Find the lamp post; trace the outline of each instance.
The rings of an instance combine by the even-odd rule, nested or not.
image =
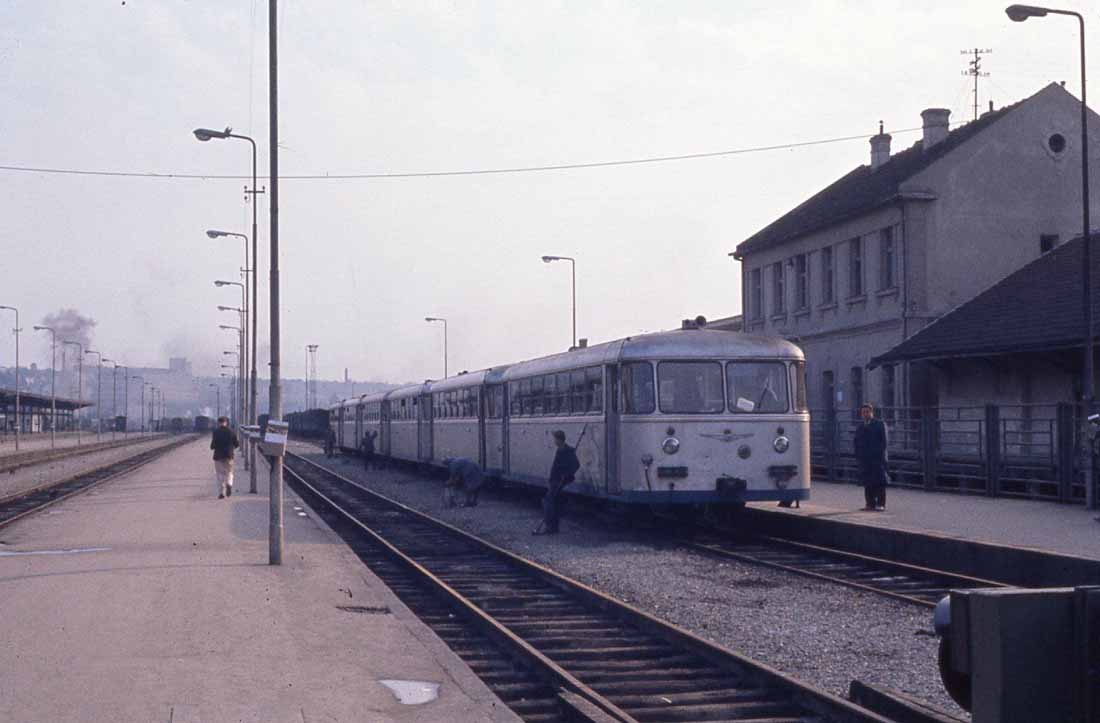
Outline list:
[[[144,391],[146,383],[143,377],[139,375],[133,375],[128,378],[134,380],[139,380],[142,382],[141,395],[141,423],[140,432],[144,434]]]
[[[251,264],[246,263],[252,274],[252,304],[251,348],[247,355],[251,360],[248,423],[255,425],[257,420],[257,347],[258,291],[257,268],[258,263],[257,246],[257,195],[264,191],[257,189],[257,148],[254,139],[241,134],[233,134],[228,126],[223,132],[200,128],[193,132],[198,141],[205,142],[215,138],[220,139],[232,138],[248,141],[252,151],[252,188],[245,193],[251,195],[252,205]],[[277,312],[278,290],[278,235],[277,212],[278,187],[276,138],[277,127],[270,130],[271,136],[272,195],[271,214],[271,280],[274,285],[271,290],[272,310],[272,362],[277,372],[278,363],[277,340],[278,325]],[[270,98],[271,119],[276,120],[277,94],[275,52],[276,36],[275,0],[269,0],[269,48],[271,57]],[[252,470],[250,474],[250,494],[257,493],[255,466],[256,444],[251,443],[248,453]],[[272,389],[277,385],[277,380],[272,379]],[[280,409],[275,418],[282,415]],[[279,469],[279,479],[283,478]],[[281,538],[279,547],[281,555]]]
[[[129,416],[128,396],[129,380],[129,371],[128,367],[124,365],[122,368],[124,372],[123,376],[124,386],[124,426],[123,430],[125,440],[128,434]]]
[[[212,383],[207,386],[216,390],[216,398],[215,421],[220,417],[220,412],[221,408],[220,401],[220,385]]]
[[[241,387],[240,394],[242,411],[241,419],[248,424],[248,391],[246,381],[248,366],[248,330],[249,316],[252,311],[248,304],[247,293],[247,273],[244,274],[246,283],[218,280],[213,283],[218,287],[236,285],[242,288],[242,326],[237,328],[240,336],[239,346],[241,350],[240,361],[241,368],[239,378]],[[242,236],[231,232],[214,231],[207,231],[208,235],[214,234]],[[248,455],[245,453],[245,468],[248,469]],[[247,262],[247,249],[246,251],[246,264]]]
[[[156,413],[157,409],[156,400],[159,389],[154,385],[150,385],[150,412],[149,416],[150,420],[149,426],[151,432],[159,431],[157,428],[157,420]]]
[[[35,325],[33,330],[44,331],[49,331],[51,334],[51,448],[55,448],[56,414],[56,391],[55,382],[56,360],[56,333],[55,329],[51,327]]]
[[[114,365],[112,380],[112,409],[111,432],[111,440],[115,441],[115,436],[117,420],[117,374],[118,364],[113,360],[104,358],[103,360]]]
[[[568,261],[571,263],[572,279],[572,324],[573,336],[572,347],[575,348],[577,343],[576,326],[576,293],[575,270],[575,259],[571,257],[561,256],[544,255],[541,258],[544,263],[550,263],[556,261]]]
[[[78,400],[82,405],[82,362],[84,354],[82,344],[78,342],[69,340],[63,340],[62,345],[75,345],[78,349],[78,392],[77,394]],[[81,442],[81,425],[77,419],[77,445],[79,446]],[[74,415],[75,418],[75,410]]]
[[[320,345],[317,344],[310,344],[306,346],[307,353],[306,366],[306,405],[304,411],[311,409],[310,392],[310,381],[313,377],[313,399],[312,404],[316,405],[315,371],[315,354]]]
[[[241,363],[241,354],[233,351],[223,351],[223,355],[232,355],[237,357],[238,363],[236,367],[227,367],[233,369],[236,378],[235,382],[237,385],[236,389],[237,401],[233,408],[235,417],[243,408],[243,385],[240,383],[244,380],[240,375]],[[238,416],[238,426],[243,416]]]
[[[1094,398],[1093,359],[1094,344],[1093,340],[1094,324],[1091,295],[1091,271],[1090,204],[1088,158],[1085,34],[1083,15],[1073,11],[1026,5],[1010,5],[1005,12],[1013,22],[1022,22],[1031,17],[1043,17],[1049,14],[1072,16],[1078,18],[1080,34],[1081,98],[1080,110],[1081,122],[1082,219],[1083,230],[1082,298],[1085,320],[1083,382],[1082,389],[1085,418],[1092,413]],[[1086,485],[1086,506],[1090,509],[1096,509],[1096,493],[1091,461],[1092,457],[1090,450],[1089,463],[1084,466],[1084,477]],[[1091,439],[1084,447],[1091,450]],[[1082,424],[1082,429],[1087,430],[1089,424]]]
[[[447,319],[440,317],[425,317],[425,321],[430,323],[433,322],[442,322],[444,331],[444,378],[448,377],[448,347],[447,349],[448,342],[447,338],[448,334],[447,327]]]
[[[18,451],[20,447],[21,423],[21,414],[19,358],[19,334],[21,330],[19,327],[19,311],[14,307],[10,306],[0,305],[0,309],[6,309],[14,312],[15,316],[15,327],[13,330],[15,337],[15,450]]]
[[[83,354],[88,355],[93,354],[97,355],[98,362],[97,375],[97,382],[96,411],[97,417],[96,434],[97,442],[100,438],[101,432],[101,421],[102,414],[100,402],[101,396],[101,380],[102,356],[100,352],[92,350],[86,350]]]

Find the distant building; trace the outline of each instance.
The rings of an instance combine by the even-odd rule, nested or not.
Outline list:
[[[806,353],[811,405],[817,408],[853,408],[866,399],[885,406],[936,405],[944,386],[931,380],[931,362],[913,355],[882,356],[952,310],[1081,232],[1081,194],[1080,101],[1055,83],[1024,100],[949,131],[949,110],[929,109],[922,113],[923,138],[908,149],[891,156],[891,136],[881,133],[871,138],[870,164],[861,165],[737,246],[732,255],[741,262],[745,332],[781,335],[799,344]],[[1100,117],[1089,112],[1090,137],[1100,142]],[[1094,215],[1100,208],[1098,183],[1090,201]],[[877,356],[880,362],[872,371],[867,364]]]
[[[188,376],[192,376],[192,366],[189,360],[184,357],[174,357],[169,359],[169,370],[171,373],[180,374]]]

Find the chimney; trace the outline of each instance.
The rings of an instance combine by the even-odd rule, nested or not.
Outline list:
[[[922,144],[923,150],[927,151],[946,138],[949,131],[949,120],[950,110],[939,108],[932,108],[922,111],[921,115],[923,122],[923,139]]]
[[[870,138],[871,151],[871,168],[875,169],[887,162],[890,157],[890,145],[892,137],[888,134],[884,134],[882,121],[879,121],[879,134]]]

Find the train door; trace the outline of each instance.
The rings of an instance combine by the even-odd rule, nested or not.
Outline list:
[[[478,389],[478,418],[477,422],[478,436],[478,453],[479,457],[478,462],[480,467],[484,470],[487,466],[486,443],[486,409],[488,402],[488,397],[491,392],[489,387],[483,386]]]
[[[621,460],[619,390],[619,367],[615,365],[606,365],[605,370],[605,430],[606,490],[608,494],[621,494],[621,479],[620,470]]]
[[[380,435],[379,450],[382,455],[387,457],[391,454],[390,431],[390,404],[388,400],[383,400],[380,405],[381,408],[380,413]]]
[[[502,429],[501,433],[502,441],[502,463],[503,475],[507,476],[510,472],[510,382],[503,385],[503,399],[501,412],[502,416]]]
[[[432,411],[431,396],[426,394],[413,398],[413,402],[417,404],[418,438],[418,459],[423,462],[431,461],[433,455],[432,422]]]

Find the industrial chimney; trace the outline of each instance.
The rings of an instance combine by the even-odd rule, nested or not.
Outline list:
[[[949,132],[949,120],[950,110],[941,108],[931,108],[922,111],[921,115],[923,123],[923,132],[922,149],[927,151],[946,138]]]

